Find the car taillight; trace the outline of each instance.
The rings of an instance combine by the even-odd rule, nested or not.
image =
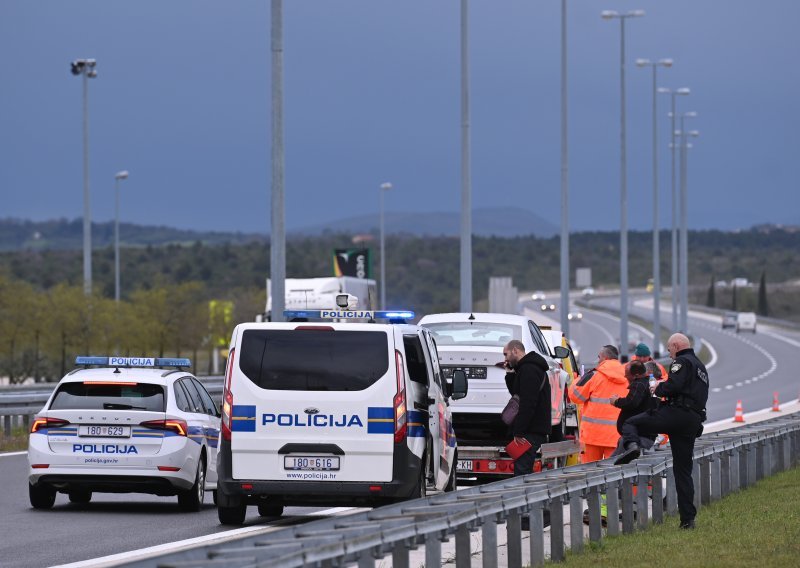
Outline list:
[[[161,430],[171,431],[181,436],[187,436],[188,432],[188,426],[185,421],[176,419],[167,419],[165,420],[157,420],[142,422],[140,425],[147,428]]]
[[[39,431],[44,428],[57,428],[69,425],[69,421],[62,419],[49,417],[45,418],[40,418],[36,417],[32,423],[30,433],[35,433]]]
[[[226,378],[224,386],[222,407],[221,416],[221,433],[224,440],[231,441],[231,417],[233,402],[233,397],[230,389],[232,373],[234,366],[235,349],[232,349],[229,354]]]
[[[405,387],[405,378],[403,360],[401,353],[396,350],[396,364],[397,392],[394,398],[395,430],[394,435],[395,444],[405,441],[407,434],[407,409]]]

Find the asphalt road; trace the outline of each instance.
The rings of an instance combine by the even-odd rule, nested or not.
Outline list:
[[[32,509],[28,500],[27,477],[28,473],[27,458],[25,454],[9,455],[0,454],[0,513],[0,565],[4,568],[34,568],[71,563],[182,540],[231,531],[230,527],[220,525],[210,494],[206,494],[206,502],[202,511],[195,513],[184,513],[178,507],[176,497],[162,497],[134,494],[95,494],[88,505],[71,504],[66,495],[58,494],[53,510],[41,511]],[[315,520],[314,512],[324,511],[320,508],[287,508],[282,519],[258,517],[256,507],[249,507],[245,526],[252,530]]]

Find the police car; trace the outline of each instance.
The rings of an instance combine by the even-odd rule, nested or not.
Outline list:
[[[103,357],[77,357],[75,365],[81,365],[61,379],[44,407],[33,420],[28,448],[30,502],[35,509],[48,509],[53,507],[57,492],[66,493],[73,503],[88,503],[94,492],[128,493],[136,492],[167,496],[177,495],[180,507],[187,511],[198,511],[203,503],[205,490],[216,490],[216,458],[220,419],[217,407],[201,383],[182,368],[192,366],[189,359]],[[177,367],[166,370],[157,367]]]
[[[287,322],[238,324],[232,334],[224,390],[218,464],[218,515],[222,524],[242,524],[248,505],[257,505],[260,516],[281,516],[284,506],[343,505],[375,505],[425,496],[428,489],[453,490],[455,486],[456,443],[448,400],[466,397],[467,383],[464,373],[456,374],[449,384],[442,377],[437,350],[429,331],[403,322],[414,318],[413,312],[377,312],[346,310],[285,312]],[[369,323],[386,318],[391,323]]]

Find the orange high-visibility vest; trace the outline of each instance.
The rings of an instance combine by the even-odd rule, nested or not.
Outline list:
[[[616,360],[604,360],[596,368],[594,374],[584,385],[580,386],[576,383],[569,388],[569,399],[582,406],[581,421],[579,433],[580,440],[586,444],[609,447],[616,447],[619,437],[616,424],[620,409],[610,403],[610,396],[615,394],[622,398],[628,394],[628,382],[624,374],[624,365]]]

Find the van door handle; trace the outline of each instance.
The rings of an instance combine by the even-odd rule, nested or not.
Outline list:
[[[429,414],[429,408],[422,403],[416,402],[415,400],[414,405],[415,410],[419,411],[427,415]]]

